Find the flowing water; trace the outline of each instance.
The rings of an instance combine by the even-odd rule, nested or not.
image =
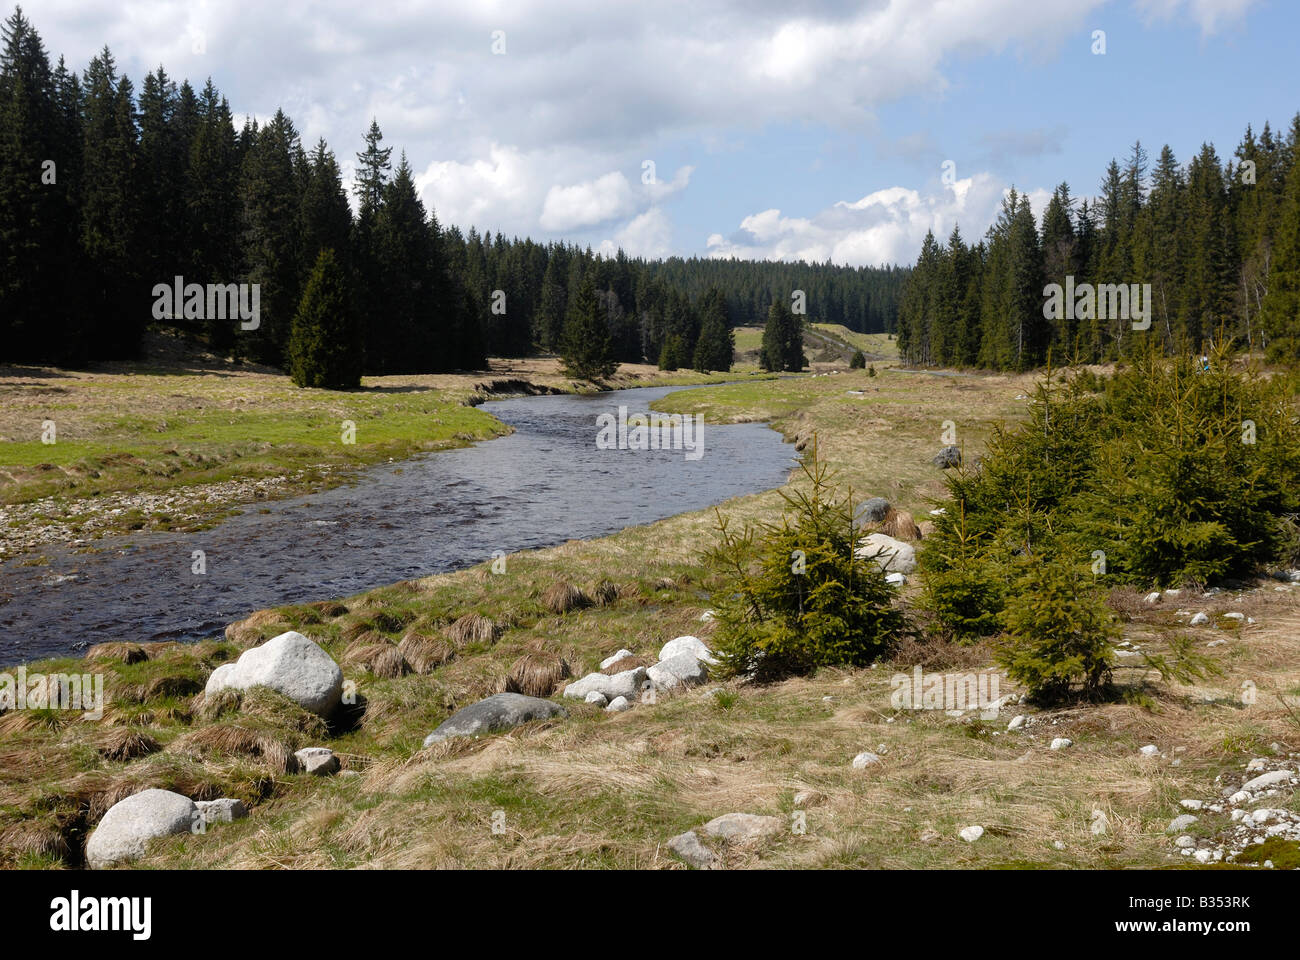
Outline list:
[[[344,596],[400,580],[458,569],[492,559],[494,553],[546,547],[577,538],[593,538],[783,484],[792,466],[792,448],[763,424],[704,425],[702,457],[691,459],[684,450],[598,449],[598,417],[625,405],[633,415],[676,388],[641,388],[587,396],[543,396],[491,401],[481,408],[515,428],[511,436],[366,469],[351,486],[252,507],[209,530],[193,533],[152,533],[100,540],[96,554],[47,549],[48,566],[0,565],[0,644],[0,664],[71,653],[89,644],[113,640],[199,639],[220,633],[228,623],[260,608]],[[192,573],[192,552],[203,550],[207,573]]]

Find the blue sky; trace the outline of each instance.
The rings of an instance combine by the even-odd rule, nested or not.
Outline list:
[[[1280,0],[775,0],[618,4],[564,1],[356,4],[332,0],[275,3],[44,0],[23,6],[53,54],[64,53],[79,70],[106,41],[134,81],[161,62],[175,77],[214,78],[238,114],[267,115],[282,105],[310,143],[324,135],[349,176],[370,116],[377,116],[389,144],[406,150],[425,198],[443,222],[654,256],[671,254],[826,259],[855,264],[913,261],[927,227],[945,235],[958,220],[968,239],[982,234],[1011,183],[1039,202],[1062,179],[1079,195],[1092,195],[1108,161],[1140,137],[1153,159],[1166,141],[1184,163],[1205,139],[1230,155],[1247,122],[1285,129],[1300,105],[1297,4]],[[1106,54],[1091,52],[1097,29],[1106,31]],[[956,184],[942,182],[943,162],[954,165]],[[655,162],[655,183],[642,182],[646,160]]]

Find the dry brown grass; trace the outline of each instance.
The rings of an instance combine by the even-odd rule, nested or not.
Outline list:
[[[85,656],[86,661],[105,661],[132,664],[149,659],[146,651],[138,644],[127,642],[115,641],[104,643],[96,644],[87,649]]]
[[[902,541],[913,541],[921,539],[921,532],[910,512],[891,507],[879,527],[880,531],[886,535]]]
[[[227,626],[225,636],[227,640],[240,646],[256,645],[262,641],[267,627],[277,628],[271,636],[289,630],[289,625],[277,611],[268,609],[258,611],[241,621],[237,621]]]
[[[272,735],[263,730],[234,723],[219,723],[199,729],[183,735],[167,747],[168,752],[180,753],[203,759],[215,756],[247,757],[267,766],[276,773],[288,773],[297,768],[297,762],[293,755],[297,742]]]
[[[46,819],[39,820],[27,819],[0,828],[0,862],[31,856],[67,861],[71,857],[72,849],[59,824]]]
[[[620,596],[620,587],[612,581],[607,579],[603,579],[594,586],[592,594],[595,604],[599,606],[607,606],[617,601]]]
[[[406,634],[398,645],[399,650],[415,673],[428,674],[455,657],[455,647],[444,638],[410,631]]]
[[[535,697],[545,698],[552,696],[562,681],[571,675],[569,664],[560,655],[539,651],[531,651],[526,653],[513,663],[508,674],[508,691]]]
[[[458,647],[471,643],[486,644],[494,643],[502,633],[502,628],[491,619],[476,613],[469,613],[458,618],[444,631],[449,640]]]
[[[374,657],[370,665],[370,670],[376,677],[386,679],[394,679],[409,673],[411,668],[400,649],[394,645],[388,645]]]
[[[567,581],[560,580],[555,582],[545,589],[540,598],[543,606],[556,615],[563,615],[575,610],[587,607],[592,605],[592,600],[585,592]]]
[[[161,749],[160,743],[140,729],[128,727],[114,727],[97,739],[96,748],[102,757],[111,761],[126,761],[147,755]]]
[[[625,657],[599,671],[604,674],[612,675],[639,667],[649,667],[658,661],[642,656],[634,655],[629,657]]]

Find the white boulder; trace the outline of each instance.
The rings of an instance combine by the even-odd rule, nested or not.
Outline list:
[[[341,699],[343,678],[341,668],[321,647],[300,633],[290,631],[273,638],[260,646],[245,651],[234,663],[220,666],[210,675],[204,693],[210,695],[225,689],[245,690],[258,686],[265,686],[282,694],[312,712],[324,717],[332,713]]]
[[[915,551],[912,545],[881,533],[873,533],[860,540],[855,553],[857,557],[874,562],[884,573],[899,573],[905,575],[912,573],[916,566]]]
[[[102,869],[135,860],[144,855],[149,841],[157,837],[190,832],[199,815],[198,806],[189,798],[173,792],[157,789],[147,789],[118,802],[107,811],[86,843],[86,859],[91,869]]]

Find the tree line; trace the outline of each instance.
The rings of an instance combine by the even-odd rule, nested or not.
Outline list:
[[[1094,201],[1078,201],[1064,182],[1056,188],[1038,224],[1027,197],[1013,188],[1005,197],[998,218],[979,242],[968,245],[956,226],[944,244],[928,233],[902,297],[898,334],[901,353],[910,363],[1026,370],[1043,364],[1048,357],[1093,362],[1132,356],[1153,337],[1163,350],[1200,349],[1221,334],[1281,360],[1300,355],[1300,120],[1298,113],[1284,137],[1265,124],[1258,136],[1249,128],[1226,163],[1207,142],[1187,165],[1180,165],[1169,145],[1162,148],[1152,169],[1141,142],[1134,144],[1124,165],[1111,160]]]
[[[136,357],[150,322],[198,336],[216,353],[295,370],[319,362],[373,375],[482,368],[486,357],[564,353],[572,368],[601,369],[619,361],[726,370],[734,325],[763,322],[771,304],[803,288],[812,320],[840,323],[860,331],[891,330],[908,270],[673,257],[661,262],[443,225],[421,199],[406,155],[395,158],[374,121],[357,156],[354,214],[336,157],[323,139],[308,147],[284,111],[236,127],[228,101],[209,79],[200,90],[157,69],[136,88],[105,47],[79,75],[60,58],[53,66],[38,34],[19,8],[4,22],[0,43],[0,361],[64,363]],[[179,277],[187,284],[258,285],[257,321],[243,323],[195,298],[161,305],[153,291]]]

